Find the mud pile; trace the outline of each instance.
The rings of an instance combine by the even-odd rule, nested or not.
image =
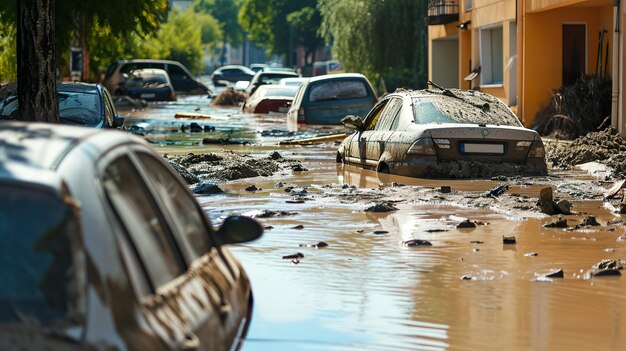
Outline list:
[[[595,161],[606,165],[612,169],[612,176],[616,178],[622,178],[626,176],[626,141],[620,137],[618,131],[612,127],[599,132],[592,132],[575,140],[571,143],[558,145],[552,148],[548,148],[546,158],[553,166],[566,169],[584,163]]]
[[[246,96],[242,92],[236,91],[231,87],[228,87],[211,102],[211,106],[239,106],[246,101]]]
[[[242,155],[232,152],[221,152],[223,153],[190,154],[182,156],[178,156],[164,155],[164,157],[181,175],[190,185],[202,181],[225,181],[262,176],[270,176],[280,171],[295,170],[303,170],[302,166],[300,162],[283,158],[277,151],[266,157],[255,157],[248,155]]]

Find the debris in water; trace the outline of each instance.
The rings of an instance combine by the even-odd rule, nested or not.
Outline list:
[[[485,242],[478,240],[473,240],[471,241],[470,242],[470,243],[477,244],[482,244]]]
[[[456,228],[458,229],[471,228],[476,228],[476,224],[468,219],[458,224]]]
[[[556,202],[556,206],[558,210],[561,214],[568,215],[572,214],[571,210],[572,206],[572,205],[569,201],[565,200],[560,200],[557,204]]]
[[[301,247],[314,248],[316,249],[329,246],[326,242],[320,241],[321,242],[316,242],[301,244],[298,245]]]
[[[516,244],[516,237],[514,236],[503,236],[502,238],[503,244]]]
[[[553,198],[553,191],[551,187],[546,187],[541,189],[539,197],[539,205],[541,208],[541,212],[550,215],[556,214],[554,201]]]
[[[281,158],[283,158],[281,154],[277,151],[273,151],[268,157],[273,160],[283,159]]]
[[[563,269],[555,269],[545,274],[544,276],[550,278],[564,278],[564,273]]]
[[[425,230],[425,232],[430,233],[442,232],[446,232],[450,230],[444,229],[427,229],[429,230]]]
[[[476,252],[480,252],[480,249],[479,248],[475,248],[471,251]]]
[[[591,216],[587,216],[581,221],[580,225],[583,226],[600,226],[595,217]]]
[[[432,243],[426,240],[417,239],[414,239],[410,240],[402,242],[402,245],[406,247],[426,246],[432,246]]]
[[[559,217],[556,221],[549,223],[543,225],[544,228],[567,228],[568,226],[568,224],[567,219],[563,218],[564,217]]]
[[[304,226],[302,225],[297,225],[293,227],[290,229],[295,229],[299,230],[304,229]]]
[[[538,256],[538,253],[534,252],[528,252],[530,253],[525,253],[524,256],[527,257],[534,257]]]
[[[302,172],[307,171],[309,170],[305,168],[300,164],[296,164],[292,166],[292,171],[297,172]]]
[[[380,235],[389,233],[388,231],[382,230],[377,230],[373,232],[373,234]]]
[[[510,189],[510,186],[507,184],[501,184],[488,191],[483,195],[486,197],[497,197],[504,193],[506,191]]]
[[[274,228],[273,226],[266,226],[265,225],[264,230],[270,230]]]
[[[622,189],[625,187],[626,183],[626,179],[622,179],[615,182],[612,187],[607,190],[604,194],[604,198],[607,199],[615,198],[618,193],[622,193],[622,199],[624,196],[624,194]]]
[[[621,274],[620,270],[623,268],[622,264],[623,264],[622,260],[618,259],[604,259],[598,263],[593,266],[584,276],[585,279],[588,279],[592,277],[611,276],[620,276]]]
[[[282,259],[299,259],[304,258],[304,254],[297,252],[298,253],[294,254],[282,256]]]
[[[377,203],[365,209],[366,212],[389,212],[398,210],[396,207],[388,203],[382,202],[384,203]]]
[[[296,200],[286,200],[286,203],[291,204],[300,204],[305,202],[304,200],[298,199]]]
[[[263,218],[280,217],[289,216],[297,214],[297,212],[279,211],[263,210],[259,212],[261,213],[252,214],[251,217],[256,218]]]
[[[251,185],[247,187],[246,186],[245,190],[251,192],[259,190],[255,185]]]
[[[238,106],[242,103],[246,101],[246,97],[244,93],[237,91],[232,87],[228,87],[211,102],[211,106]]]
[[[476,278],[474,278],[470,275],[463,275],[461,278],[461,280],[473,280]]]
[[[451,187],[449,186],[441,186],[439,192],[444,194],[451,193]]]
[[[225,192],[215,184],[213,183],[202,182],[202,183],[196,185],[192,190],[194,194],[200,194],[204,195],[219,194]]]

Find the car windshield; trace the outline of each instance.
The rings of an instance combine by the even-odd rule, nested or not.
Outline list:
[[[269,74],[264,74],[258,77],[258,83],[265,84],[279,84],[281,78],[294,77],[295,75],[296,74],[282,73],[271,73]]]
[[[464,99],[445,96],[434,96],[422,96],[413,98],[413,110],[416,124],[438,124],[449,123],[472,124],[487,124],[509,126],[521,126],[521,124],[515,115],[505,108],[504,105],[496,101],[486,101],[482,99]]]
[[[368,96],[368,91],[363,80],[330,80],[314,85],[311,89],[309,95],[309,101],[314,102],[318,101],[333,100],[359,98],[363,98]]]
[[[143,74],[139,75],[134,75],[125,83],[126,87],[137,88],[160,88],[168,85],[167,79],[164,75],[158,74]]]
[[[0,189],[3,199],[0,203],[0,233],[3,237],[0,241],[0,316],[0,324],[24,322],[29,319],[38,325],[49,326],[76,324],[82,322],[84,278],[80,275],[83,270],[78,264],[81,260],[79,227],[73,210],[56,194],[36,188],[4,183],[0,183]]]
[[[90,127],[95,127],[101,122],[101,105],[97,93],[93,92],[58,92],[59,116],[62,124],[73,124]]]
[[[101,106],[96,92],[58,92],[59,115],[61,124],[79,125],[89,127],[95,127],[101,122]],[[6,99],[5,103],[0,109],[0,116],[5,117],[17,118],[19,113],[18,108],[18,101],[17,96],[12,96]]]

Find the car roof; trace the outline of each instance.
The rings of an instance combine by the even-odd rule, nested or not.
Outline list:
[[[340,74],[331,74],[316,76],[311,78],[309,82],[311,83],[319,81],[337,79],[354,78],[358,78],[365,79],[367,78],[363,75],[359,73],[344,73]]]
[[[146,62],[151,63],[160,63],[175,64],[179,64],[183,65],[180,62],[171,60],[151,59],[131,59],[129,60],[120,60],[117,62],[118,64],[133,63],[142,63]]]
[[[167,71],[163,70],[165,69],[153,68],[139,68],[141,69],[136,69],[132,71],[132,74],[144,74],[163,75],[168,75]]]
[[[95,93],[99,91],[103,87],[99,84],[95,84],[79,82],[64,82],[57,85],[57,90],[60,91],[65,92],[88,93]]]

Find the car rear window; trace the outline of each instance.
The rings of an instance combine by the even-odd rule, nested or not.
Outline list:
[[[96,126],[100,123],[102,114],[102,108],[99,97],[97,93],[79,92],[58,92],[59,116],[63,124],[73,124],[90,127]]]
[[[362,80],[331,80],[326,82],[318,83],[311,87],[309,94],[309,102],[332,100],[363,98],[368,96],[368,90],[365,84]]]
[[[298,76],[296,74],[284,73],[265,73],[260,75],[258,79],[258,83],[267,84],[279,84],[280,80],[280,79],[285,78],[294,77]]]
[[[139,88],[139,87],[148,88],[159,88],[168,85],[167,79],[164,75],[160,74],[143,74],[139,75],[134,75],[124,84],[128,87]]]
[[[432,123],[436,124],[449,123],[472,124],[488,124],[508,126],[522,126],[517,117],[500,103],[496,101],[487,101],[480,99],[470,98],[466,99],[443,96],[429,96],[425,97],[413,97],[413,110],[416,124],[428,124]]]
[[[3,198],[0,205],[0,282],[0,323],[18,323],[29,319],[42,326],[76,325],[82,322],[84,307],[84,277],[80,275],[85,271],[79,263],[83,262],[81,247],[80,228],[72,208],[56,194],[39,188],[4,183],[0,183],[0,192]]]

